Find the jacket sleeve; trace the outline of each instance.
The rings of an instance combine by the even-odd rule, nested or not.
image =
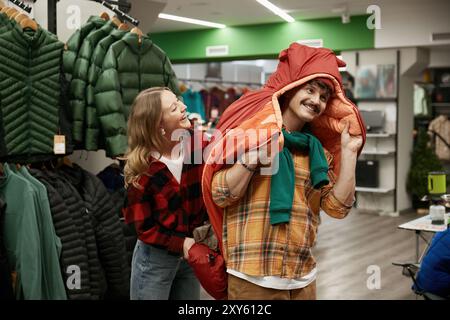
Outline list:
[[[66,75],[67,80],[71,81],[73,71],[79,48],[81,39],[81,31],[77,30],[69,39],[67,43],[66,44],[66,50],[64,51],[63,58],[63,62],[64,72]]]
[[[83,141],[84,125],[86,98],[86,91],[88,71],[90,60],[93,50],[91,40],[90,42],[87,38],[82,45],[75,63],[70,86],[70,103],[73,122],[73,139],[78,142]]]
[[[233,195],[231,193],[226,180],[226,175],[229,169],[223,169],[215,173],[212,180],[211,191],[212,189],[212,198],[215,204],[221,208],[224,208],[238,201],[240,198]]]
[[[181,93],[179,89],[179,84],[171,63],[168,57],[166,56],[164,63],[164,76],[165,86],[169,87],[176,96],[181,97]]]
[[[102,131],[105,137],[106,155],[112,157],[118,156],[124,154],[126,150],[127,144],[126,119],[123,113],[123,105],[119,75],[117,68],[116,52],[114,47],[110,47],[105,57],[102,68],[102,72],[97,82],[95,89],[95,102],[97,109],[97,115],[99,119]]]
[[[95,104],[95,86],[102,70],[102,65],[106,52],[104,47],[101,42],[96,46],[92,56],[88,72],[86,92],[85,124],[85,146],[86,150],[97,150],[100,130],[100,124],[97,116],[97,112]]]

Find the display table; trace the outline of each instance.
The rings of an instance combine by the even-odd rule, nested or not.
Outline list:
[[[416,263],[420,263],[430,244],[430,241],[421,233],[425,232],[429,232],[433,233],[443,231],[447,229],[447,225],[449,217],[449,214],[446,214],[444,219],[445,223],[441,225],[435,225],[431,223],[431,219],[430,214],[413,220],[400,225],[397,227],[400,229],[415,231],[416,237]],[[427,244],[427,245],[421,256],[419,256],[419,243],[421,237]]]

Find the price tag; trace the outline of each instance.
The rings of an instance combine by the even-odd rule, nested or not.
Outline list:
[[[57,154],[65,154],[66,152],[65,140],[65,136],[63,135],[55,135],[54,138],[54,153]]]

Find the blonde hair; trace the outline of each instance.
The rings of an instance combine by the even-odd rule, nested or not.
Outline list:
[[[165,142],[161,133],[159,125],[162,118],[162,103],[161,99],[162,93],[166,90],[170,91],[170,89],[165,87],[154,87],[141,91],[135,99],[131,107],[127,125],[128,149],[125,158],[126,161],[124,169],[125,186],[128,187],[131,185],[137,188],[141,188],[138,182],[140,178],[148,168],[150,164],[150,151],[161,151]]]

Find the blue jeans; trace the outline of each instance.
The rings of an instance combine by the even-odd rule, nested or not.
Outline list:
[[[182,258],[168,254],[167,250],[157,248],[138,240],[133,253],[130,286],[130,300],[200,300],[200,284],[188,263]]]

